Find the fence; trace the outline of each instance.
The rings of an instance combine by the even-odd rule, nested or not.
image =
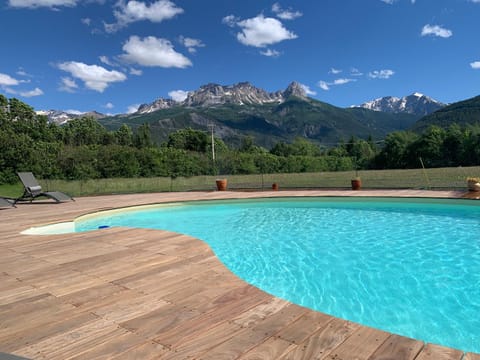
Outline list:
[[[245,190],[258,191],[271,189],[273,183],[277,183],[280,189],[343,189],[350,188],[350,180],[358,175],[361,179],[363,189],[466,189],[466,177],[480,177],[480,166],[475,167],[438,168],[426,169],[390,170],[371,170],[335,172],[297,173],[242,175],[222,175],[218,177],[228,179],[228,190]],[[215,176],[196,176],[188,178],[179,177],[175,178],[163,177],[151,178],[101,179],[77,181],[45,180],[41,182],[45,189],[63,191],[74,196],[125,193],[184,191],[212,191],[216,189]]]

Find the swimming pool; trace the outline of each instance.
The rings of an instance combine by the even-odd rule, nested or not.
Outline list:
[[[244,280],[272,294],[310,308],[387,331],[467,351],[480,352],[480,222],[480,207],[471,201],[445,200],[330,198],[269,199],[195,202],[179,203],[150,208],[102,214],[77,220],[75,224],[76,231],[92,230],[102,226],[126,226],[165,229],[188,234],[206,241],[225,265]]]

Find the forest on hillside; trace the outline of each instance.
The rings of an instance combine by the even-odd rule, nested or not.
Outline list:
[[[79,180],[122,177],[168,177],[229,174],[290,173],[354,170],[358,169],[395,169],[418,168],[422,166],[421,160],[425,167],[471,166],[480,165],[480,126],[461,126],[453,124],[446,128],[433,126],[420,133],[401,131],[391,133],[382,141],[365,140],[352,137],[341,142],[335,146],[323,147],[299,137],[290,143],[279,142],[269,149],[256,145],[254,137],[246,136],[238,147],[230,146],[218,138],[212,138],[209,133],[188,128],[172,132],[166,141],[159,144],[153,142],[148,123],[141,125],[134,131],[126,124],[111,132],[91,117],[78,118],[60,126],[48,122],[45,116],[36,115],[32,107],[15,98],[8,99],[0,94],[0,184],[17,182],[16,172],[31,171],[39,178],[52,179]]]

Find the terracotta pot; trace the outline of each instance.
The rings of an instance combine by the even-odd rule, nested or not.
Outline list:
[[[353,179],[352,178],[351,183],[352,190],[360,190],[362,185],[361,180],[362,179]]]
[[[480,183],[475,181],[470,180],[468,181],[467,182],[467,186],[469,191],[480,191]]]
[[[220,191],[226,191],[227,189],[227,179],[217,179],[216,182],[217,190]]]
[[[278,191],[279,187],[277,183],[273,183],[272,186],[272,190],[277,191]]]

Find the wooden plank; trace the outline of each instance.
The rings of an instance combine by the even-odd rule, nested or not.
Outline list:
[[[172,305],[160,300],[155,296],[139,294],[133,291],[129,291],[124,293],[120,293],[113,299],[106,300],[96,307],[91,309],[92,312],[101,317],[118,323],[122,323],[128,321],[144,316],[149,313],[170,305]]]
[[[18,351],[17,353],[28,358],[36,358],[39,353],[48,359],[55,360],[59,360],[68,359],[82,354],[88,350],[106,343],[111,342],[127,333],[127,331],[118,327],[117,325],[109,321],[102,319],[95,319],[93,322],[87,323],[80,327],[69,329],[62,333],[31,345]]]
[[[154,342],[148,341],[141,345],[131,349],[125,352],[114,357],[115,358],[109,357],[105,359],[126,360],[147,360],[154,359],[156,360],[161,359],[165,359],[171,352],[160,344]]]
[[[200,333],[212,327],[217,326],[223,322],[230,321],[242,313],[249,310],[254,307],[269,300],[270,296],[251,286],[244,286],[214,300],[212,309],[188,320],[178,324],[176,327],[166,328],[156,336],[155,341],[163,344],[168,347],[176,346],[190,337],[195,337]]]
[[[360,328],[360,325],[340,319],[335,318],[325,326],[313,334],[291,351],[279,359],[286,360],[296,360],[325,359],[331,351],[346,340],[353,333]]]
[[[189,336],[174,346],[170,347],[171,352],[161,360],[173,360],[180,359],[195,358],[237,335],[242,329],[239,325],[227,322],[218,324],[220,325],[208,328],[206,328],[203,332],[199,332]]]
[[[171,304],[165,304],[157,309],[143,315],[121,323],[120,324],[123,328],[127,329],[149,339],[153,339],[160,334],[187,322],[192,318],[199,315],[198,311],[176,306]],[[160,341],[156,340],[158,342],[167,345]]]
[[[279,332],[282,328],[295,321],[308,310],[297,305],[291,304],[276,313],[266,317],[267,318],[252,327],[249,327],[237,333],[234,337],[198,357],[201,359],[235,359],[247,353],[251,350],[260,345],[267,339]],[[278,349],[272,351],[280,351],[281,345]],[[282,354],[286,349],[284,347]],[[266,349],[260,350],[265,351]]]
[[[415,360],[460,360],[463,356],[463,352],[458,350],[449,348],[442,346],[431,344],[427,344],[420,353]]]
[[[31,326],[35,322],[46,322],[49,316],[61,316],[61,314],[70,312],[76,308],[71,305],[63,303],[50,294],[46,293],[30,298],[24,299],[20,301],[2,306],[0,309],[1,325],[0,330],[0,334],[19,328]]]
[[[277,335],[278,337],[291,343],[297,344],[301,343],[314,333],[320,329],[326,326],[329,322],[333,320],[333,317],[323,313],[310,311],[303,315],[296,321],[280,331]]]
[[[366,360],[383,344],[390,335],[389,333],[379,330],[362,326],[357,330],[341,344],[331,351],[327,358],[328,359],[338,359],[347,358],[353,354],[355,354],[355,360]]]
[[[84,324],[89,323],[98,319],[94,314],[88,313],[72,313],[67,317],[57,318],[56,320],[52,318],[47,318],[48,321],[42,324],[30,324],[19,331],[9,333],[5,336],[0,338],[0,347],[2,351],[13,353],[22,352],[22,349],[44,340],[64,333],[69,329],[81,326]]]
[[[289,302],[278,298],[272,297],[268,302],[259,304],[259,305],[241,314],[232,320],[233,322],[243,327],[253,326],[263,320],[268,316],[279,311],[290,304]]]
[[[368,360],[386,360],[390,359],[407,360],[414,360],[418,355],[424,346],[423,342],[413,339],[397,335],[392,334],[377,350]]]
[[[264,342],[246,353],[238,358],[240,360],[276,360],[280,358],[286,354],[291,350],[296,347],[296,345],[278,338],[269,338]]]
[[[51,293],[57,296],[61,296],[102,284],[104,281],[98,278],[84,274],[80,272],[71,270],[62,266],[54,265],[45,271],[37,274],[32,273],[21,276],[18,278],[28,284],[29,284],[40,290]]]
[[[31,298],[43,293],[41,291],[29,285],[16,285],[18,286],[8,290],[4,290],[0,292],[0,306],[16,302],[20,300]]]
[[[463,360],[480,360],[480,354],[468,353],[464,356]]]
[[[93,286],[74,292],[59,297],[63,302],[71,304],[78,308],[80,308],[85,311],[85,309],[93,309],[106,302],[110,303],[124,297],[129,290],[124,287],[109,283],[100,283],[99,285]]]
[[[110,341],[103,342],[90,347],[80,354],[75,355],[68,360],[93,359],[99,360],[102,359],[108,360],[121,355],[127,353],[131,350],[135,350],[139,346],[145,344],[145,339],[135,334],[128,332],[126,332],[115,337]]]

